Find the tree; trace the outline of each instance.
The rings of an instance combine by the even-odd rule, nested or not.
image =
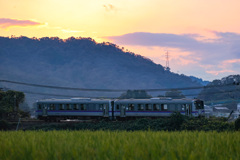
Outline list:
[[[170,90],[172,91],[168,91],[165,93],[165,97],[170,97],[174,99],[178,99],[185,98],[185,97],[182,93],[181,91],[175,90]]]
[[[119,98],[120,99],[131,99],[129,98],[142,99],[151,98],[151,96],[147,94],[148,93],[144,90],[128,90],[127,92],[122,94]]]
[[[0,118],[5,118],[9,113],[18,112],[19,112],[19,104],[23,103],[25,98],[25,96],[23,92],[16,91],[10,90],[6,91],[7,92],[3,91],[0,91],[0,111],[1,115],[0,115],[1,117]]]

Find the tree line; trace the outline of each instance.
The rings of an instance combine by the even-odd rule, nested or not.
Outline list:
[[[145,99],[152,98],[152,96],[148,94],[145,90],[128,90],[128,91],[120,95],[119,99],[128,99],[132,98],[137,99]],[[163,95],[159,95],[156,97],[167,97],[175,99],[178,99],[185,98],[185,97],[181,91],[177,90],[170,90],[172,91],[168,91]]]

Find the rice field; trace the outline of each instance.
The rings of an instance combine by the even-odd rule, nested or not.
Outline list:
[[[133,132],[119,131],[47,131],[49,132],[41,131],[0,131],[0,160],[10,159],[8,160],[21,159],[28,160],[37,159],[41,160],[50,159],[80,159],[84,160],[91,159],[101,160],[110,159],[135,159],[139,160],[144,159],[164,159],[168,160],[177,159],[185,160],[190,159],[218,160],[235,159],[240,159],[240,132],[184,132],[171,132],[163,131],[159,132],[149,131],[137,131]]]

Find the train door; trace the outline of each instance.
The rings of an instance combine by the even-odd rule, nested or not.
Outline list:
[[[120,105],[120,117],[126,117],[126,106],[124,105]]]
[[[186,108],[185,113],[187,116],[191,116],[192,108],[193,107],[189,104],[186,104]]]
[[[48,108],[47,104],[45,104],[44,103],[43,108],[42,112],[43,110],[42,114],[43,112],[43,116],[47,116],[48,113],[47,112]]]
[[[109,106],[107,104],[103,104],[103,116],[105,117],[109,117]]]
[[[115,119],[115,115],[114,114],[115,108],[114,101],[110,101],[111,109],[111,119],[114,120]]]

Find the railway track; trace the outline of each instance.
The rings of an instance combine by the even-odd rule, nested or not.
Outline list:
[[[60,122],[46,122],[43,120],[30,120],[32,119],[28,120],[24,119],[19,121],[15,120],[8,120],[9,126],[8,130],[30,130],[28,129],[32,130],[33,128],[33,131],[36,126],[37,128],[46,125],[46,126],[51,125],[62,125],[67,124],[72,125],[70,124],[84,123],[88,123],[95,122],[97,121],[89,120],[60,120]]]
[[[19,120],[21,121],[17,120],[19,121],[15,120],[10,120],[7,122],[14,123],[24,123],[28,124],[26,123],[38,124],[42,124],[46,123],[44,124],[55,123],[83,123],[94,122],[97,120],[82,120],[72,119],[69,119],[65,120],[61,120],[58,122],[47,122],[43,120]]]

